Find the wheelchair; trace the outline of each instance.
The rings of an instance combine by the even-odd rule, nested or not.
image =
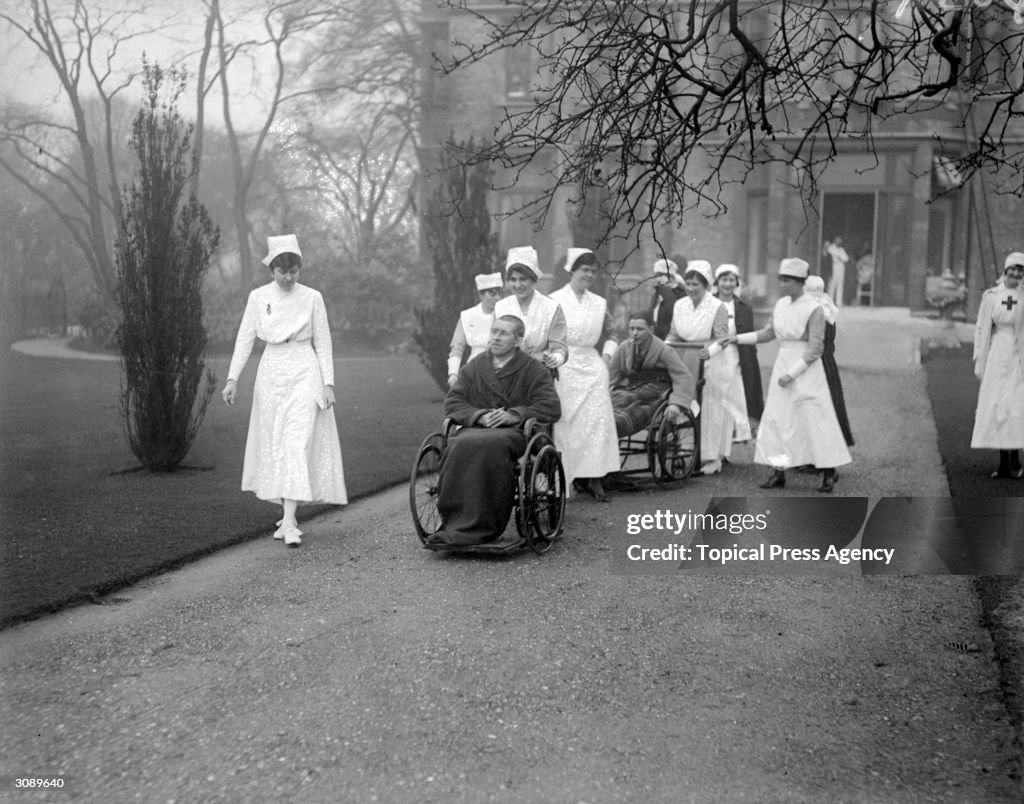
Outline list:
[[[441,463],[449,440],[459,428],[452,419],[446,419],[440,431],[427,436],[418,449],[411,473],[409,488],[410,509],[417,534],[424,547],[435,551],[507,554],[526,546],[539,555],[547,552],[561,534],[564,520],[566,493],[565,475],[561,458],[550,435],[550,427],[530,418],[522,427],[528,443],[525,452],[509,467],[516,477],[513,515],[519,538],[518,542],[485,543],[474,545],[442,545],[429,543],[429,538],[444,526],[437,505]]]
[[[700,463],[700,418],[688,408],[680,409],[680,415],[671,422],[666,415],[672,389],[667,389],[662,395],[649,421],[646,425],[619,439],[620,467],[616,477],[623,478],[648,474],[658,483],[680,482],[689,478]],[[698,368],[695,397],[700,407],[704,382],[704,361],[700,360]]]

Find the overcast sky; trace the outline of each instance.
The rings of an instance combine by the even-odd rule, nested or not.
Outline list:
[[[132,30],[144,30],[144,34],[120,44],[114,66],[116,76],[140,69],[142,55],[162,64],[185,63],[193,72],[199,64],[197,54],[202,42],[203,4],[198,0],[173,0],[155,5],[153,11],[130,22]],[[0,42],[4,55],[0,62],[0,97],[34,105],[67,104],[53,69],[39,52],[5,22],[0,22]],[[263,111],[263,104],[250,90],[253,77],[259,77],[261,69],[259,63],[240,65],[231,75],[233,94],[232,113],[237,125],[255,125]],[[27,0],[0,0],[0,12],[27,21],[31,18]],[[219,97],[215,91],[207,98],[208,125],[222,126]],[[240,24],[249,31],[259,33],[258,22],[250,17],[230,22],[233,31],[239,31]],[[221,2],[226,18],[234,12],[231,7],[248,8],[261,4],[250,2],[231,2]],[[65,11],[71,4],[65,0],[53,0],[51,8]],[[140,88],[133,85],[124,97],[138,97]],[[83,94],[91,94],[91,84],[83,82]],[[193,114],[187,107],[181,110],[188,118]],[[75,42],[66,40],[71,55]]]

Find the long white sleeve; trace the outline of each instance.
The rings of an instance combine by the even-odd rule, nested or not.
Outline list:
[[[460,316],[455,328],[450,344],[449,355],[447,363],[448,371],[448,375],[458,375],[462,362],[462,358],[467,344],[467,340],[462,321]]]
[[[334,386],[334,371],[332,339],[324,301],[321,293],[316,291],[313,306],[313,316],[312,327],[313,333],[312,344],[318,360],[324,385]]]
[[[228,373],[227,380],[237,382],[249,359],[256,340],[257,316],[255,294],[250,292],[237,335]]]

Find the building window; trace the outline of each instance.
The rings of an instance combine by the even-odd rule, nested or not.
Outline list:
[[[535,200],[532,194],[519,192],[502,192],[500,196],[500,208],[501,212],[500,225],[500,242],[504,250],[517,246],[534,245],[537,238],[537,233],[530,218],[530,213],[533,208],[530,203]]]
[[[505,49],[505,94],[508,99],[517,100],[524,100],[528,98],[531,88],[535,71],[536,61],[535,51],[527,45],[518,45]]]
[[[751,297],[765,297],[768,293],[767,281],[768,275],[767,255],[768,245],[769,200],[767,191],[751,191],[748,196],[747,213],[748,211],[746,252],[747,256],[745,281],[747,285],[746,292]]]
[[[423,57],[422,61],[423,87],[423,103],[428,104],[445,103],[445,77],[441,71],[442,65],[449,61],[451,55],[449,26],[447,22],[426,22],[422,24],[423,40]]]

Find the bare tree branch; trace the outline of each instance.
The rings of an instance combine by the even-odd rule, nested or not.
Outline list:
[[[965,180],[978,171],[1000,170],[1010,178],[1000,188],[1024,196],[1024,84],[1019,56],[1024,50],[1024,25],[1005,4],[909,2],[901,10],[882,0],[524,0],[501,11],[450,0],[447,4],[475,23],[475,33],[454,42],[446,73],[468,70],[510,52],[533,58],[536,68],[528,104],[508,105],[490,123],[495,138],[473,158],[498,164],[511,184],[527,167],[540,168],[550,183],[531,211],[537,224],[567,191],[575,199],[595,184],[607,190],[607,237],[616,229],[655,231],[658,221],[676,221],[699,208],[701,214],[724,212],[723,188],[761,166],[777,162],[791,167],[794,185],[811,197],[822,171],[848,141],[869,147],[906,112],[921,112],[944,122],[934,128],[938,146],[953,155]],[[969,122],[976,134],[964,134]]]

